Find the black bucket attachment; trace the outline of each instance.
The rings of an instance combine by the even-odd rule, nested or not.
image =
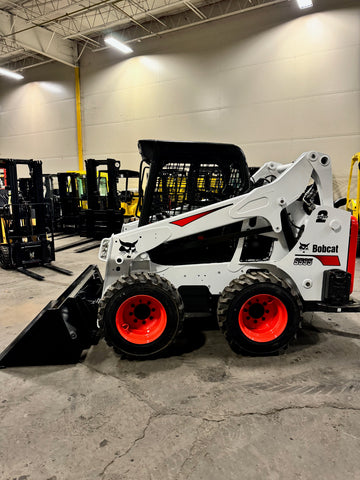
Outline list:
[[[62,294],[58,299],[49,303],[15,339],[0,355],[0,367],[40,365],[52,365],[77,363],[81,357],[82,351],[97,343],[99,339],[99,331],[97,327],[97,313],[98,301],[102,295],[103,280],[96,265],[90,265]]]

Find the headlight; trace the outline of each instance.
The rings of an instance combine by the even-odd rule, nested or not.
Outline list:
[[[103,239],[102,239],[99,251],[99,259],[105,261],[106,261],[107,257],[107,254],[110,243],[110,239],[109,238],[105,238]]]

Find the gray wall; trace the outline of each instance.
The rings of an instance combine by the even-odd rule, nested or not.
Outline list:
[[[78,162],[77,148],[75,96],[75,76],[73,68],[56,63],[52,63],[39,67],[24,71],[25,80],[18,82],[1,77],[0,84],[0,158],[30,158],[43,160],[43,172],[48,173],[53,173],[70,169],[77,169]]]
[[[114,52],[103,52],[85,57],[82,64],[82,83],[86,155],[105,155],[119,157],[128,168],[139,160],[135,143],[141,138],[230,142],[242,146],[251,165],[259,165],[268,160],[287,162],[297,157],[301,152],[314,149],[328,153],[333,158],[335,174],[343,179],[347,176],[351,156],[360,149],[360,9],[358,2],[349,2],[352,7],[339,9],[300,15],[294,1],[285,4],[237,16],[165,37],[134,46],[137,55],[124,60]],[[326,5],[330,2],[317,0],[317,4]]]
[[[301,152],[314,149],[328,153],[332,158],[337,180],[343,185],[347,176],[351,156],[360,149],[360,7],[358,1],[317,0],[316,4],[325,9],[301,15],[294,1],[221,20],[134,45],[135,54],[130,59],[109,50],[85,54],[81,61],[81,69],[84,157],[112,157],[121,159],[123,168],[138,168],[137,140],[141,138],[230,142],[240,145],[244,149],[250,165],[259,165],[268,160],[287,162],[296,158]],[[76,169],[77,161],[73,72],[67,67],[53,65],[31,72],[40,80],[46,71],[48,80],[59,84],[64,90],[56,94],[45,93],[37,82],[3,89],[4,81],[0,86],[0,154],[41,158],[58,170],[66,166]],[[325,8],[340,3],[342,8],[332,9]]]

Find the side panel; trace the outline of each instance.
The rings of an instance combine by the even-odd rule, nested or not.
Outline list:
[[[309,220],[301,237],[293,249],[280,261],[275,263],[275,266],[284,271],[288,276],[296,285],[303,299],[307,301],[321,301],[322,291],[323,275],[324,271],[334,269],[347,270],[350,223],[350,213],[340,209],[319,207],[310,214]]]

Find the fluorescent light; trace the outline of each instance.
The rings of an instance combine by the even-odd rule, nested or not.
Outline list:
[[[302,9],[309,8],[313,6],[313,4],[312,0],[297,0],[298,5],[300,9]]]
[[[0,68],[0,75],[2,75],[18,80],[20,80],[24,78],[23,76],[17,73],[10,70],[4,68]]]
[[[106,36],[104,40],[107,44],[119,50],[123,53],[128,54],[133,52],[133,50],[129,47],[112,36]]]

